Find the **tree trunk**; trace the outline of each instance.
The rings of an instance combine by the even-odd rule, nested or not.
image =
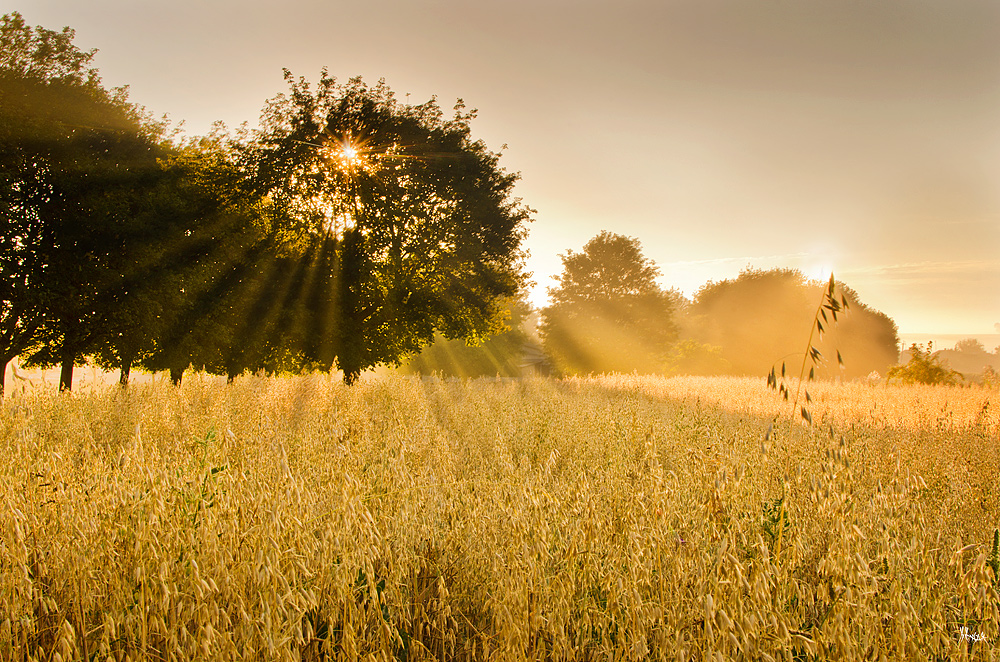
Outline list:
[[[184,370],[184,368],[175,368],[171,367],[170,370],[170,380],[174,386],[180,386]]]
[[[4,389],[6,377],[7,367],[10,359],[0,359],[0,400],[2,400],[5,392]]]
[[[119,384],[122,388],[127,387],[129,379],[131,367],[131,360],[123,360],[120,370],[120,377]]]
[[[354,384],[365,365],[362,302],[361,292],[365,260],[363,241],[364,237],[355,227],[345,232],[342,248],[339,289],[340,318],[339,322],[337,362],[343,373],[343,380],[346,385]]]
[[[62,358],[59,391],[62,392],[67,392],[71,391],[74,366],[75,359],[75,355],[71,352],[64,351]]]
[[[345,385],[349,386],[353,385],[356,381],[360,374],[360,370],[354,367],[347,367],[343,369],[343,381]]]

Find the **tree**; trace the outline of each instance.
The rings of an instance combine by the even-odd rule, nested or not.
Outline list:
[[[232,377],[247,370],[276,370],[290,330],[275,321],[281,319],[283,299],[290,282],[295,282],[299,253],[277,237],[267,201],[253,200],[246,187],[246,178],[237,165],[233,140],[220,129],[211,135],[182,144],[163,164],[169,179],[154,207],[169,241],[151,240],[144,245],[159,266],[155,273],[147,276],[156,285],[146,289],[137,313],[148,320],[146,344],[137,333],[128,346],[141,350],[140,362],[148,370],[169,370],[176,384],[189,366]],[[145,325],[134,325],[135,332]]]
[[[403,372],[426,374],[439,373],[445,376],[462,378],[499,376],[506,377],[517,377],[521,375],[525,344],[529,341],[529,335],[524,328],[531,313],[531,305],[522,297],[508,301],[509,315],[502,330],[474,345],[460,339],[449,340],[437,334],[433,343],[408,360],[403,367]]]
[[[253,180],[255,194],[274,202],[287,240],[304,245],[303,263],[311,269],[331,269],[332,273],[303,272],[305,291],[319,304],[306,315],[293,316],[312,330],[294,350],[303,363],[329,369],[335,360],[351,384],[364,369],[381,364],[395,365],[433,340],[436,329],[446,338],[481,338],[493,330],[503,314],[503,300],[515,295],[524,283],[521,245],[531,210],[510,196],[518,176],[501,169],[498,155],[471,138],[470,122],[476,115],[457,103],[454,116],[448,120],[433,99],[421,105],[400,104],[382,81],[371,89],[358,78],[340,85],[324,70],[315,91],[304,79],[296,80],[285,70],[291,93],[270,100],[259,129],[246,149],[244,163]]]
[[[931,342],[925,349],[915,343],[910,346],[910,360],[904,365],[893,366],[887,373],[887,381],[896,380],[904,384],[911,384],[915,383],[935,385],[952,385],[960,382],[961,375],[943,365],[933,352]]]
[[[721,348],[721,358],[728,362],[733,375],[766,375],[776,363],[803,357],[803,343],[809,338],[817,307],[817,296],[825,290],[824,283],[808,281],[800,271],[788,269],[759,270],[746,269],[735,279],[708,283],[696,293],[691,309],[696,338],[701,342]],[[850,312],[826,328],[822,338],[814,344],[821,357],[835,357],[839,351],[844,360],[843,368],[838,361],[829,361],[817,369],[816,376],[853,378],[866,376],[873,371],[883,372],[898,359],[898,333],[895,323],[886,315],[863,304],[851,288],[839,282],[840,290],[849,305]]]
[[[975,338],[967,338],[957,341],[954,347],[954,351],[974,355],[983,355],[987,353],[985,347],[982,342]]]
[[[652,261],[643,257],[639,240],[604,231],[590,240],[579,253],[568,251],[561,255],[563,272],[558,278],[558,287],[548,289],[552,303],[542,311],[541,331],[544,348],[558,371],[567,374],[606,372],[659,372],[665,370],[670,350],[677,334],[673,315],[674,307],[672,294],[655,284],[659,271]]]
[[[51,126],[39,121],[35,111],[58,96],[58,89],[95,87],[96,71],[86,68],[94,53],[81,51],[72,45],[73,32],[67,29],[60,33],[27,26],[18,12],[0,17],[0,225],[0,375],[0,395],[2,391],[7,364],[36,341],[37,332],[43,320],[42,309],[45,299],[42,287],[51,235],[39,213],[39,205],[54,194],[49,180],[52,164],[38,158],[38,151],[52,143]]]
[[[16,354],[30,351],[28,362],[43,365],[62,364],[61,389],[71,387],[73,365],[104,332],[115,312],[127,259],[127,234],[139,230],[135,222],[144,188],[157,176],[162,126],[146,118],[141,110],[128,103],[125,89],[105,91],[95,70],[87,67],[95,51],[82,52],[72,44],[74,33],[69,27],[58,33],[41,27],[29,28],[18,13],[5,15],[0,24],[0,198],[3,215],[3,364]]]

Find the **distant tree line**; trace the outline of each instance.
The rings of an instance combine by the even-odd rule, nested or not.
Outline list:
[[[525,285],[522,243],[531,211],[511,195],[517,177],[499,166],[499,156],[471,137],[470,124],[475,115],[459,103],[450,117],[432,100],[421,105],[400,104],[383,82],[371,88],[356,78],[343,85],[323,71],[316,87],[285,72],[290,91],[269,101],[258,129],[231,136],[220,127],[209,136],[183,140],[168,134],[168,127],[128,101],[125,89],[105,90],[91,62],[95,51],[80,51],[73,43],[74,32],[28,27],[18,13],[0,20],[0,367],[20,355],[27,365],[61,366],[60,388],[71,387],[73,366],[87,356],[120,373],[125,384],[133,367],[169,371],[176,382],[189,366],[232,377],[246,371],[341,370],[349,384],[367,367],[398,363],[439,337],[479,340],[502,329],[512,300]]]
[[[748,268],[735,279],[707,283],[689,300],[676,291],[657,285],[658,267],[643,255],[639,240],[604,231],[588,242],[580,253],[569,251],[562,256],[563,270],[556,287],[550,289],[551,304],[541,311],[541,331],[545,350],[560,374],[627,372],[671,374],[727,374],[765,376],[777,362],[800,363],[825,283],[808,281],[800,271],[786,269],[760,270]],[[816,377],[858,378],[876,372],[883,373],[898,361],[898,330],[889,316],[865,306],[854,291],[842,283],[837,287],[850,306],[850,313],[826,325],[826,333],[814,345],[821,357],[835,357],[839,351],[845,362],[821,361]]]
[[[888,379],[901,383],[942,384],[979,383],[993,386],[997,383],[997,372],[1000,367],[1000,346],[996,347],[993,353],[988,353],[982,342],[975,338],[966,338],[957,342],[953,349],[933,350],[933,342],[928,342],[926,347],[914,343],[901,356],[907,363],[894,367],[888,374]]]

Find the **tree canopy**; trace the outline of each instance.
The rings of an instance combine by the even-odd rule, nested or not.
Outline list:
[[[158,177],[161,127],[128,102],[125,90],[105,91],[95,70],[88,67],[94,51],[84,52],[72,44],[73,32],[68,28],[60,32],[26,26],[20,14],[5,14],[0,22],[0,221],[3,225],[0,253],[4,278],[0,361],[5,365],[14,355],[29,352],[29,362],[44,365],[62,364],[61,386],[69,387],[73,363],[91,349],[98,338],[108,334],[108,326],[125,294],[122,288],[127,280],[129,236],[144,231],[137,223],[147,190]]]
[[[802,357],[824,284],[807,280],[800,271],[788,269],[746,269],[735,279],[708,283],[696,293],[690,312],[695,336],[702,342],[721,348],[721,355],[734,374],[765,375],[777,363]],[[845,363],[842,369],[837,361],[827,361],[817,372],[818,376],[864,377],[875,371],[883,374],[888,367],[895,364],[898,356],[898,335],[896,325],[888,316],[864,305],[853,290],[841,283],[839,287],[850,307],[850,312],[826,328],[826,334],[814,344],[824,357],[834,357],[839,350]]]
[[[660,273],[654,263],[643,255],[637,239],[604,231],[590,240],[579,253],[571,251],[562,254],[563,273],[557,277],[558,287],[548,289],[552,304],[542,311],[541,332],[544,346],[557,371],[567,374],[580,374],[610,372],[631,372],[652,373],[664,371],[677,331],[673,316],[674,309],[673,294],[660,288],[655,279]]]
[[[504,313],[502,301],[515,295],[524,284],[522,243],[531,211],[511,196],[518,175],[504,172],[497,154],[471,138],[470,121],[476,116],[459,102],[449,119],[433,99],[420,105],[401,104],[383,82],[371,88],[358,78],[341,85],[324,70],[316,87],[286,71],[290,91],[269,101],[261,126],[243,153],[255,193],[272,201],[289,239],[305,246],[309,262],[332,271],[327,295],[318,297],[319,306],[311,313],[311,339],[297,349],[304,360],[328,369],[335,360],[349,383],[364,369],[381,364],[396,365],[431,342],[437,329],[445,338],[480,338],[498,329]]]
[[[223,132],[175,143],[164,139],[165,126],[128,101],[125,89],[106,91],[91,63],[94,52],[76,48],[72,29],[29,28],[14,12],[0,22],[0,289],[0,362],[26,353],[30,364],[63,366],[62,387],[70,387],[73,364],[87,354],[103,366],[121,368],[123,384],[132,365],[169,370],[176,381],[189,365],[232,377],[242,372],[341,368],[348,383],[369,366],[398,363],[439,336],[477,340],[503,330],[508,301],[524,287],[522,240],[532,211],[511,195],[518,176],[501,168],[498,155],[471,137],[471,113],[459,102],[448,118],[433,99],[417,106],[398,102],[384,82],[371,88],[358,78],[341,85],[324,71],[315,87],[285,71],[290,91],[268,101],[258,130],[231,135]]]

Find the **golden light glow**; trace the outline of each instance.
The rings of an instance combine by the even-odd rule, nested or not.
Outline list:
[[[358,162],[361,158],[357,149],[354,145],[348,142],[343,144],[341,148],[341,159],[350,164]]]

